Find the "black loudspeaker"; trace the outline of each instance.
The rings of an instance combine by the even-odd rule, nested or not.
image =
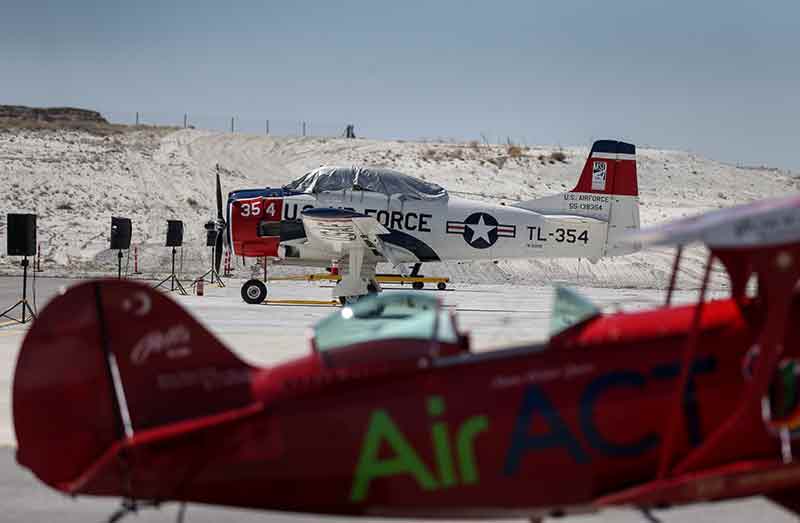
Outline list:
[[[111,233],[110,237],[111,249],[122,250],[127,250],[130,246],[132,230],[132,223],[129,218],[115,217],[111,217]]]
[[[7,252],[8,256],[34,256],[36,253],[36,214],[7,214]]]
[[[210,221],[205,223],[204,227],[206,231],[206,246],[211,247],[216,246],[217,236],[219,232],[214,221]]]
[[[214,230],[207,230],[206,233],[206,246],[211,247],[212,247],[216,246],[218,234],[218,231]]]
[[[167,247],[179,247],[182,245],[183,233],[183,222],[179,220],[168,220],[166,244]]]

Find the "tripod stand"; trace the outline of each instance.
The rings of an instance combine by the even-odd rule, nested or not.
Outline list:
[[[36,316],[27,299],[27,271],[29,263],[26,255],[24,256],[21,264],[23,268],[23,285],[22,298],[12,306],[0,314],[0,317],[5,317],[17,323],[23,324],[30,320],[34,320]],[[8,314],[18,306],[22,308],[21,320],[14,318]],[[26,311],[30,313],[30,318],[26,320]]]
[[[172,246],[172,266],[170,275],[153,287],[158,289],[168,281],[170,282],[170,292],[175,292],[176,290],[182,295],[188,295],[188,294],[177,277],[175,273],[175,266],[176,248]]]
[[[210,269],[201,276],[197,278],[193,281],[192,286],[196,285],[198,281],[202,281],[206,282],[213,284],[217,284],[221,288],[225,287],[225,285],[216,269],[215,264],[215,247],[211,247],[211,264]],[[209,280],[204,279],[209,276]]]
[[[122,260],[123,256],[121,248],[120,250],[119,248],[117,257],[118,259],[118,279],[122,279]]]

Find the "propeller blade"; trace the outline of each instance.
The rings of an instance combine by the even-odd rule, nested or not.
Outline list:
[[[217,217],[219,221],[224,221],[223,210],[222,194],[221,187],[219,170],[219,166],[217,163],[216,172],[216,199],[218,216]]]
[[[219,275],[223,253],[223,239],[221,233],[217,235],[215,246],[214,248],[214,252],[215,260],[214,258],[215,268],[216,271]]]

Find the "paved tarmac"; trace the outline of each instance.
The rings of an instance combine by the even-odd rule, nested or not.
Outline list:
[[[332,307],[248,305],[240,301],[238,281],[230,281],[227,288],[208,287],[205,297],[189,296],[175,298],[228,345],[244,358],[254,363],[268,364],[308,351],[307,333],[310,326],[336,309]],[[90,498],[71,499],[46,487],[15,462],[14,455],[15,441],[11,419],[10,398],[11,383],[16,355],[28,326],[10,325],[0,328],[0,522],[56,521],[62,523],[106,521],[119,505],[117,500]],[[479,351],[526,340],[542,339],[546,336],[552,291],[545,288],[524,288],[505,286],[456,286],[456,290],[435,293],[457,311],[460,327],[472,330],[474,347]],[[664,522],[768,521],[779,523],[798,520],[761,497],[740,501],[661,511],[656,514]],[[301,523],[324,520],[334,522],[351,520],[344,518],[331,518],[191,505],[185,515],[187,522],[240,522]],[[661,300],[662,292],[627,289],[589,289],[580,290],[597,303],[607,307],[623,304],[631,309],[651,305]],[[286,282],[270,284],[270,298],[292,298],[325,299],[330,297],[330,289],[317,284]],[[613,510],[594,515],[565,518],[564,522],[640,522],[646,520],[640,513],[630,510]],[[73,284],[74,280],[38,277],[36,283],[37,304],[40,308],[63,287]],[[157,510],[148,509],[129,517],[131,521],[144,523],[174,521],[178,512],[176,504],[168,504]],[[20,294],[20,278],[0,277],[0,307],[13,304]],[[677,300],[689,300],[694,293],[678,293]]]

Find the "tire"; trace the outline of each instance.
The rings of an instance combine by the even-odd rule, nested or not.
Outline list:
[[[338,298],[341,305],[344,306],[352,305],[354,304],[364,297],[365,296],[341,296]]]
[[[416,290],[420,290],[424,288],[424,283],[422,282],[413,282],[412,284],[412,288]]]
[[[267,296],[267,287],[263,282],[257,279],[250,279],[242,285],[241,292],[242,299],[249,304],[259,304],[264,302]]]
[[[444,291],[447,287],[445,282],[438,282],[437,285],[437,289],[440,291]]]

